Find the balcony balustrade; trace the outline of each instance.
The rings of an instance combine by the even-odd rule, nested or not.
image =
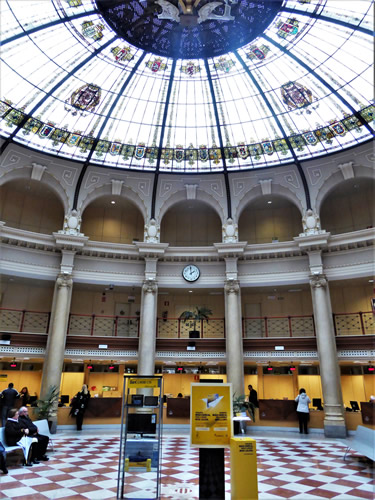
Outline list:
[[[243,317],[243,339],[274,338],[288,338],[315,337],[315,331],[314,320],[312,315],[265,317]],[[111,316],[79,314],[70,314],[68,325],[68,336],[75,336],[135,338],[139,337],[139,317]],[[191,330],[197,331],[195,335],[202,339],[216,339],[225,338],[225,318],[213,318],[196,322],[185,322],[177,318],[157,318],[157,338],[164,339],[189,339]],[[48,334],[50,312],[32,311],[4,308],[0,308],[0,333],[29,333]],[[333,314],[336,337],[371,335],[375,335],[375,327],[374,316],[372,312],[355,312]]]

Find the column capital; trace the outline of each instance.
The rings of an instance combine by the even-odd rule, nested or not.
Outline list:
[[[58,276],[56,281],[58,288],[62,288],[64,287],[71,288],[73,285],[73,280],[71,274],[65,273],[60,273]]]
[[[143,292],[146,293],[156,294],[158,288],[156,279],[149,278],[144,280],[142,288]]]
[[[234,279],[227,279],[224,283],[224,290],[226,294],[239,294],[240,289],[240,285],[238,280]]]
[[[315,289],[318,288],[326,288],[328,284],[328,281],[325,275],[323,274],[313,274],[309,276],[310,280],[310,286]]]

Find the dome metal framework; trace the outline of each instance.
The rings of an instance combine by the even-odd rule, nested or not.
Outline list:
[[[217,1],[159,0],[143,2],[103,0],[44,0],[29,2],[6,0],[2,4],[0,134],[4,139],[2,151],[13,141],[44,152],[84,163],[138,170],[168,172],[223,172],[272,166],[301,161],[341,150],[371,139],[374,135],[373,72],[373,0],[342,2],[331,0],[236,1],[224,0]],[[148,14],[138,16],[133,30],[129,30],[130,15],[116,30],[110,13],[118,8],[136,10],[135,2]],[[253,29],[250,17],[262,7],[270,11],[260,20],[255,15]],[[158,35],[150,29],[150,24],[161,28]],[[247,39],[240,29],[239,25],[247,27]],[[206,48],[205,40],[212,44]]]

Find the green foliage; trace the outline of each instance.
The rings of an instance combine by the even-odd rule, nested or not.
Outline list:
[[[195,306],[195,309],[192,311],[185,311],[181,313],[180,318],[184,323],[191,321],[194,324],[192,325],[195,331],[197,321],[206,320],[208,320],[211,315],[213,314],[211,309],[204,307]]]
[[[34,410],[40,419],[48,419],[53,416],[56,411],[60,391],[58,390],[57,386],[54,385],[49,387],[48,391],[45,397],[45,399],[41,399],[37,401],[37,406]]]
[[[235,417],[238,412],[244,412],[248,411],[250,417],[253,422],[255,422],[255,407],[253,403],[245,401],[246,396],[244,395],[236,396],[236,394],[234,394],[233,399],[233,412]]]

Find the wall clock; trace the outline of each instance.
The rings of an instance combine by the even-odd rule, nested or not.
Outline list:
[[[198,267],[194,265],[190,264],[185,267],[182,272],[183,277],[186,281],[191,282],[195,282],[200,276],[200,271]]]

